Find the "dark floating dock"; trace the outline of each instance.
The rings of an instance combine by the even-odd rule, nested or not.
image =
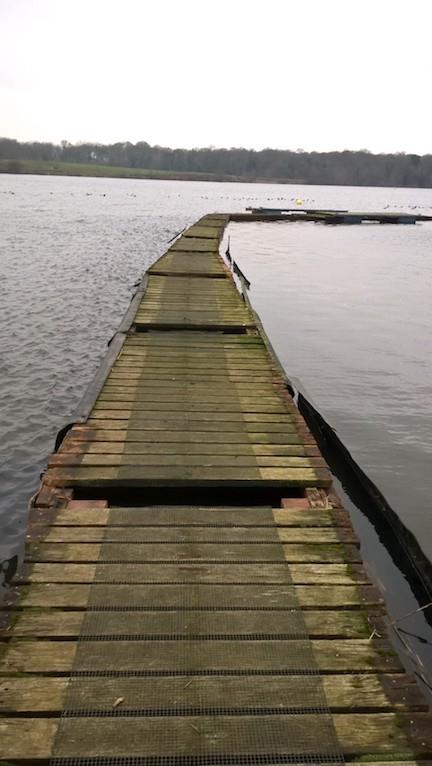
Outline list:
[[[345,210],[329,210],[306,208],[297,206],[294,208],[267,208],[263,207],[253,208],[247,208],[251,215],[259,219],[308,221],[313,222],[319,222],[327,224],[360,224],[364,222],[372,222],[382,224],[414,224],[420,221],[432,221],[432,216],[420,215],[403,212],[392,211],[366,212],[360,212]]]
[[[2,613],[5,629],[0,660],[0,761],[9,764],[69,766],[229,766],[298,764],[387,763],[408,766],[432,758],[432,716],[415,682],[406,673],[389,640],[384,602],[363,568],[358,540],[333,488],[332,477],[311,434],[290,396],[287,382],[250,305],[238,291],[218,248],[229,215],[208,215],[186,231],[148,271],[73,424],[59,434],[58,449],[51,457],[31,514],[25,561]]]

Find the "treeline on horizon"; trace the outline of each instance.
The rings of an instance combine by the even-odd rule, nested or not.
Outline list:
[[[366,150],[356,151],[311,152],[268,149],[254,150],[241,148],[219,149],[214,148],[182,149],[173,149],[156,145],[152,146],[144,141],[136,143],[122,142],[106,145],[95,143],[84,143],[72,144],[66,141],[57,144],[42,142],[21,142],[8,138],[0,138],[0,159],[7,172],[25,172],[25,165],[19,166],[27,161],[79,163],[98,166],[110,166],[129,169],[237,177],[272,181],[317,184],[416,187],[432,187],[432,155],[404,154],[374,154]]]

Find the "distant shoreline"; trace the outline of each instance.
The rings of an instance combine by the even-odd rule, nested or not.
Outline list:
[[[210,173],[184,172],[121,167],[106,165],[100,165],[88,163],[75,163],[54,161],[18,160],[0,160],[0,173],[18,174],[74,176],[79,177],[97,177],[137,179],[226,182],[237,183],[286,184],[305,184],[301,179],[291,179],[269,178]]]
[[[430,190],[432,186],[419,186],[389,185],[366,183],[333,183],[327,182],[315,183],[301,179],[263,177],[197,172],[157,170],[153,169],[134,168],[86,163],[51,161],[0,159],[0,174],[22,175],[38,175],[127,179],[146,180],[190,181],[276,185],[331,186],[362,188],[413,189]]]

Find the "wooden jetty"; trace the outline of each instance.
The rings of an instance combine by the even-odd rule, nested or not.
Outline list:
[[[408,213],[401,211],[360,212],[345,210],[330,210],[298,207],[292,208],[267,208],[263,207],[253,208],[247,208],[251,215],[260,220],[287,220],[321,222],[327,224],[360,224],[364,222],[384,224],[414,224],[420,221],[432,221],[432,216]]]
[[[363,567],[357,536],[332,487],[332,477],[290,395],[284,375],[263,334],[256,313],[238,291],[218,248],[229,215],[208,215],[185,232],[149,270],[72,425],[61,432],[31,512],[25,560],[1,614],[4,627],[0,659],[0,764],[69,766],[230,766],[298,764],[388,763],[407,766],[432,759],[432,719],[425,699],[393,650],[383,599]]]

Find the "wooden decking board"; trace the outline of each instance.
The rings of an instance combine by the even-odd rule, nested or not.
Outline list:
[[[371,764],[383,766],[376,757],[382,755],[387,766],[415,766],[418,757],[424,766],[430,766],[431,762],[426,760],[432,749],[428,714],[393,713],[335,714],[333,718],[336,734],[343,753],[353,763],[360,757],[362,763],[367,763],[366,756],[371,755]],[[61,756],[89,757],[93,756],[122,757],[148,756],[157,757],[160,753],[159,743],[166,740],[166,720],[162,718],[122,718],[122,735],[120,739],[118,721],[114,718],[71,719],[67,732],[68,747],[61,752]],[[51,757],[59,721],[55,718],[22,718],[4,718],[0,731],[3,737],[3,759],[15,758],[33,763]],[[231,746],[236,754],[238,750],[238,721],[224,717],[210,718],[181,716],[170,720],[170,742],[174,743],[165,751],[174,758],[179,755],[179,743],[183,742],[182,753],[195,753],[193,733],[205,733],[210,741],[224,742],[224,750]],[[294,721],[289,725],[292,716],[279,715],[276,719],[278,725],[280,752],[291,752],[291,742],[300,737],[294,726],[305,722],[308,728],[320,730],[320,716],[308,716],[306,721]],[[257,734],[272,722],[271,716],[246,718],[246,724],[250,730],[248,757],[263,754]],[[300,757],[307,757],[303,748],[296,753]],[[394,752],[396,760],[390,761]],[[202,752],[201,744],[198,752]]]
[[[162,404],[164,411],[173,411],[190,412],[205,411],[220,412],[277,413],[286,414],[286,409],[281,401],[274,397],[250,399],[236,397],[228,398],[224,400],[222,396],[216,397],[195,396],[186,394],[172,394],[168,396],[162,394],[159,398],[155,394],[148,396],[140,392],[118,393],[111,393],[107,391],[100,394],[98,401],[94,408],[94,412],[102,408],[111,409],[122,409],[133,406],[134,410],[142,410],[148,412],[160,410]]]
[[[136,546],[129,545],[122,549],[117,544],[108,544],[104,546],[108,560],[97,559],[98,546],[86,544],[81,555],[90,557],[90,562],[76,563],[76,553],[68,553],[74,546],[65,544],[58,547],[57,562],[31,563],[28,569],[24,569],[20,578],[21,582],[43,583],[91,583],[124,582],[137,584],[174,583],[189,585],[234,583],[245,585],[250,584],[273,584],[326,585],[331,584],[343,588],[365,579],[363,574],[358,576],[355,564],[322,564],[322,547],[315,554],[312,545],[309,555],[305,550],[305,546],[294,546],[294,550],[300,550],[300,555],[291,552],[288,546],[287,554],[280,546],[277,551],[267,546],[261,546],[270,549],[252,553],[253,546],[248,546],[250,552],[237,552],[232,545],[233,555],[223,558],[223,551],[215,551],[214,555],[220,557],[202,561],[185,547],[178,550],[163,550],[161,546],[142,546],[143,553],[138,563],[133,559]],[[313,561],[318,559],[320,563],[298,564],[298,560],[304,561],[309,556]],[[109,563],[109,550],[117,562]],[[207,556],[214,552],[209,549]],[[64,557],[60,554],[64,547]]]
[[[1,670],[3,675],[18,673],[70,673],[79,646],[81,671],[102,672],[110,671],[137,672],[145,676],[160,673],[190,675],[197,673],[247,672],[253,676],[268,671],[272,674],[306,671],[310,669],[310,649],[314,656],[318,670],[326,673],[345,672],[375,673],[380,672],[403,672],[401,664],[391,650],[391,644],[377,640],[374,645],[367,639],[339,639],[336,653],[333,639],[307,640],[296,639],[258,640],[187,640],[180,642],[152,640],[118,640],[105,640],[101,651],[101,640],[84,640],[79,645],[72,641],[16,640],[8,646],[2,658]]]
[[[243,303],[243,300],[237,291],[233,282],[225,271],[223,271],[223,278],[216,280],[210,280],[205,276],[200,276],[180,277],[176,275],[172,276],[173,277],[149,273],[147,289],[150,294],[152,291],[159,292],[165,295],[176,294],[187,297],[191,300],[195,297],[207,295],[237,298],[238,304]],[[219,259],[215,256],[208,256],[203,258],[206,261],[212,260],[216,263],[220,263]],[[192,260],[203,260],[200,256]],[[170,261],[174,258],[173,254],[170,254]],[[178,256],[183,260],[188,256]],[[152,268],[159,262],[159,260]]]
[[[223,267],[214,261],[213,256],[207,257],[202,255],[183,253],[179,254],[175,253],[169,253],[159,260],[156,265],[150,267],[149,274],[154,275],[159,275],[163,274],[167,276],[174,275],[182,275],[191,271],[198,276],[204,277],[205,276],[217,278],[224,278],[225,276]],[[208,242],[211,240],[204,240]]]
[[[139,400],[180,401],[187,397],[192,401],[207,401],[209,405],[213,402],[224,401],[228,403],[235,402],[245,403],[262,401],[264,403],[274,401],[280,402],[281,397],[278,385],[271,385],[270,391],[266,383],[252,387],[248,384],[228,382],[224,380],[219,383],[212,383],[211,392],[205,382],[194,382],[166,380],[157,383],[150,380],[137,379],[120,381],[111,379],[101,390],[100,397],[109,398],[110,394],[122,395]],[[290,412],[296,412],[291,402],[287,401],[286,410]]]
[[[222,526],[223,522],[214,521],[215,526],[198,526],[197,522],[176,526],[171,518],[171,524],[158,526],[150,526],[149,522],[155,523],[154,518],[147,520],[140,519],[136,521],[129,516],[118,518],[118,525],[110,524],[107,519],[102,526],[83,526],[77,522],[79,526],[53,526],[48,534],[44,546],[48,542],[81,542],[100,542],[171,543],[193,542],[195,545],[202,542],[210,542],[222,544],[245,543],[248,547],[250,543],[307,543],[305,553],[310,549],[313,554],[313,544],[339,543],[339,530],[328,523],[321,526],[264,526],[260,527],[246,526]],[[86,524],[94,523],[90,516]]]
[[[47,563],[76,562],[78,576],[81,570],[79,562],[98,563],[98,575],[105,580],[118,577],[122,567],[117,564],[123,564],[125,578],[134,577],[140,582],[145,582],[153,573],[154,579],[189,576],[190,569],[170,566],[172,562],[181,563],[197,562],[197,572],[207,579],[213,577],[217,580],[222,576],[234,576],[243,578],[252,572],[248,562],[264,564],[275,562],[277,566],[268,570],[268,576],[278,580],[286,575],[286,560],[290,565],[290,574],[294,583],[331,583],[348,585],[357,582],[367,583],[365,572],[359,565],[345,563],[345,551],[342,547],[336,545],[325,551],[325,538],[313,545],[297,544],[281,545],[270,541],[230,542],[159,542],[164,535],[160,534],[156,542],[130,542],[126,536],[125,541],[96,543],[87,542],[71,543],[44,543],[31,546],[27,553],[27,562]],[[163,562],[150,572],[148,562]],[[51,569],[38,567],[34,571],[35,576]],[[322,563],[334,559],[344,561],[344,563]],[[127,568],[131,561],[135,566]],[[305,564],[305,560],[316,563]],[[232,569],[231,562],[237,565]],[[30,572],[29,579],[34,575]]]
[[[268,435],[277,434],[298,433],[294,422],[288,419],[283,422],[260,422],[253,420],[223,420],[201,419],[194,414],[192,420],[185,417],[175,417],[176,413],[170,413],[175,416],[170,418],[166,412],[163,419],[149,417],[138,411],[133,413],[133,427],[140,430],[157,431],[177,430],[181,431],[216,432],[263,433]],[[125,413],[130,411],[109,411],[102,410],[97,412],[92,412],[92,416],[87,422],[90,428],[101,428],[105,430],[122,430],[128,428],[129,420]]]
[[[316,698],[315,684],[306,685],[304,680],[295,676],[273,676],[270,685],[267,677],[221,677],[214,676],[196,680],[202,705],[213,710],[229,707],[241,709],[277,707],[287,709],[296,707],[301,696],[304,707],[313,706]],[[84,703],[89,699],[93,700],[95,710],[106,713],[112,712],[112,704],[120,696],[124,697],[127,710],[135,711],[140,708],[144,696],[148,711],[159,707],[174,711],[180,698],[185,708],[196,707],[196,690],[188,686],[189,692],[185,694],[185,680],[180,677],[116,678],[95,678],[82,679],[78,692]],[[350,675],[324,676],[321,681],[331,710],[336,712],[346,708],[347,713],[378,711],[418,711],[419,705],[415,694],[416,686],[409,678],[400,674],[387,676],[388,683],[394,690],[391,696],[384,692],[380,677],[372,674],[352,674]],[[63,677],[53,678],[37,677],[0,679],[0,711],[7,715],[15,712],[60,714],[68,681]],[[81,615],[72,613],[63,613],[70,624]]]
[[[245,433],[249,432],[270,434],[275,433],[299,433],[294,420],[287,414],[278,419],[278,416],[264,415],[257,413],[245,413],[239,418],[235,417],[238,413],[226,413],[226,417],[221,413],[192,412],[189,418],[186,413],[156,411],[147,414],[139,409],[114,410],[98,409],[91,412],[87,422],[90,428],[123,429],[127,428],[133,415],[133,427],[142,430],[177,430],[229,432],[236,431]]]
[[[157,349],[150,346],[132,345],[125,343],[119,358],[127,356],[133,359],[136,364],[142,361],[162,361],[166,363],[185,360],[198,363],[203,368],[207,360],[216,359],[221,360],[228,368],[238,363],[255,363],[259,362],[272,369],[272,364],[263,350],[259,347],[248,346],[244,347],[215,345],[193,347],[167,346]]]
[[[267,384],[270,386],[275,382],[270,372],[266,373],[259,373],[255,372],[252,377],[251,372],[236,372],[214,371],[214,374],[206,374],[205,372],[191,371],[185,371],[181,372],[171,371],[171,373],[165,369],[146,370],[145,380],[152,385],[157,385],[160,380],[161,385],[165,385],[168,374],[171,381],[178,381],[179,385],[204,383],[211,384],[216,383],[220,385],[235,383],[247,383],[253,378],[257,384]],[[130,381],[142,383],[143,379],[143,375],[140,370],[131,368],[123,369],[117,367],[110,372],[110,381]]]
[[[327,572],[329,564],[349,564],[348,574],[352,576],[352,580],[346,581],[345,585],[362,580],[351,566],[361,561],[359,552],[354,543],[341,543],[328,542],[317,536],[317,542],[288,542],[277,553],[262,546],[254,557],[248,546],[248,550],[234,549],[238,554],[234,561],[241,561],[241,569],[234,570],[244,583],[247,576],[255,576],[257,583],[261,577],[268,579],[272,577],[285,581],[287,574],[283,566],[261,571],[261,565],[271,560],[270,556],[280,555],[276,563],[290,562],[290,566],[297,566],[295,576],[305,582],[311,582],[314,576],[319,583],[329,578],[333,581],[338,577]],[[108,544],[101,554],[107,556],[111,550],[113,556],[123,561],[127,558],[132,561],[139,556],[139,562],[131,568],[120,565],[100,565],[98,572],[105,578],[119,578],[121,573],[138,577],[147,582],[150,576],[146,561],[151,563],[155,560],[164,564],[153,572],[155,578],[177,577],[181,583],[185,576],[190,574],[191,569],[188,564],[195,561],[197,565],[196,572],[207,579],[214,577],[214,582],[218,582],[230,573],[228,562],[233,559],[233,555],[224,557],[221,551],[216,549],[212,558],[208,562],[208,556],[214,552],[209,550],[198,558],[184,546],[176,549],[167,545],[148,545],[141,548],[131,545],[121,548]],[[85,546],[78,554],[74,554],[74,564],[68,564],[67,569],[56,565],[61,561],[69,562],[71,546],[63,544],[57,546],[51,562],[49,556],[50,548],[44,547],[38,550],[29,550],[27,561],[32,564],[32,568],[23,571],[22,580],[28,581],[49,582],[51,577],[56,582],[62,581],[67,582],[72,578],[76,581],[85,581],[94,574],[94,569],[75,562],[84,561],[88,562],[88,556],[94,562],[94,553],[97,547]],[[168,564],[181,560],[186,566],[167,568]],[[299,569],[297,564],[309,563],[315,567]],[[249,566],[248,562],[251,558],[254,563]],[[259,573],[255,571],[260,562]],[[319,572],[318,567],[325,565]]]
[[[258,583],[246,583],[239,589],[238,584],[202,583],[195,585],[192,592],[183,584],[153,584],[149,585],[137,584],[99,583],[94,585],[80,582],[44,582],[31,583],[21,595],[20,606],[24,608],[66,608],[70,609],[87,608],[91,591],[98,602],[104,604],[104,608],[145,609],[178,609],[179,605],[186,602],[200,608],[239,609],[300,608],[305,611],[319,608],[323,613],[324,621],[326,609],[356,610],[375,609],[383,605],[374,587],[366,586],[360,588],[356,586],[297,585]]]
[[[75,561],[86,560],[100,552],[95,546],[89,550],[89,545],[92,541],[103,542],[109,546],[104,555],[108,555],[110,551],[112,556],[121,560],[138,561],[153,560],[174,561],[178,559],[193,558],[194,554],[189,554],[184,545],[184,549],[160,543],[161,534],[154,536],[154,550],[149,538],[135,529],[128,531],[118,530],[118,534],[106,535],[102,541],[95,535],[82,533],[76,541],[72,535],[58,535],[53,542],[60,542],[57,537],[62,538],[60,547],[54,549],[47,544],[35,550],[29,548],[28,561],[53,562],[68,561],[67,557],[73,555]],[[356,569],[351,569],[351,564],[358,564],[362,561],[357,547],[353,544],[343,544],[323,542],[303,542],[285,544],[280,555],[292,564],[307,563],[316,565],[323,564],[350,564],[349,569],[342,572],[353,577],[344,584],[361,581]],[[244,550],[239,550],[239,557],[243,560],[253,557],[263,561],[269,560],[270,554],[274,556],[275,552],[264,547],[254,553],[246,545]],[[214,549],[207,551],[203,550],[200,560],[209,558],[213,561],[220,559],[222,555],[220,551]],[[316,579],[320,581],[325,577],[336,579],[339,572],[326,574],[326,567]],[[303,578],[309,575],[309,570],[301,570],[297,568],[295,574]],[[69,542],[80,542],[74,549]],[[109,543],[123,541],[116,547]],[[146,543],[148,548],[140,547],[140,543]]]
[[[143,375],[142,370],[145,366],[146,377],[163,377],[170,376],[172,380],[175,376],[189,378],[196,376],[209,379],[209,381],[220,378],[223,380],[231,377],[240,376],[246,379],[252,379],[256,376],[270,381],[275,374],[273,370],[259,361],[247,364],[239,362],[228,368],[222,364],[218,366],[217,361],[209,364],[208,370],[204,371],[195,361],[179,360],[170,364],[151,360],[142,363],[134,357],[129,358],[125,357],[116,362],[112,371],[113,375],[121,375],[134,377]]]
[[[195,635],[231,636],[235,635],[247,637],[251,635],[262,636],[263,641],[268,636],[277,637],[291,632],[292,628],[291,610],[232,611],[220,609],[206,614],[203,621],[203,613],[191,612],[188,616],[188,628],[179,624],[178,611],[105,611],[102,615],[95,613],[98,632],[103,628],[103,635],[112,638],[123,635],[127,624],[128,634],[132,636],[165,637]],[[19,613],[14,624],[14,634],[15,638],[52,639],[78,639],[82,631],[84,620],[87,620],[86,631],[89,631],[88,615],[85,610],[64,611],[54,609],[43,611],[35,611],[27,609]],[[310,611],[303,615],[309,636],[317,638],[348,638],[367,639],[371,632],[371,628],[362,612],[336,611],[327,611],[324,621],[322,611]],[[2,706],[2,684],[0,680],[0,711]],[[264,698],[259,705],[268,705],[270,700]]]
[[[173,401],[166,401],[163,396],[157,401],[155,394],[152,399],[138,395],[117,395],[117,397],[106,394],[100,397],[92,412],[117,410],[124,411],[133,410],[134,412],[141,411],[150,415],[163,413],[166,417],[168,412],[180,415],[187,414],[190,418],[194,413],[209,414],[209,409],[212,415],[220,414],[222,419],[226,419],[229,414],[235,415],[234,419],[238,419],[245,414],[278,415],[276,414],[286,415],[287,411],[283,404],[276,399],[267,404],[262,400],[248,401],[236,399],[227,402],[201,399],[187,396],[178,397]]]
[[[166,348],[198,350],[200,348],[206,348],[208,353],[210,349],[227,349],[245,353],[249,350],[263,350],[265,347],[262,339],[256,335],[241,335],[217,333],[206,333],[191,331],[173,331],[169,334],[155,331],[144,334],[133,334],[128,337],[128,347],[147,347],[153,350],[157,350]]]
[[[237,374],[243,372],[249,374],[252,378],[255,373],[260,374],[267,372],[274,375],[274,369],[262,359],[237,360],[228,364],[226,359],[206,359],[202,361],[184,356],[180,356],[162,361],[161,359],[144,357],[140,358],[139,356],[123,354],[115,364],[114,369],[120,370],[121,369],[132,370],[137,368],[142,372],[143,367],[150,372],[162,372],[166,374],[181,372],[192,373],[196,371],[202,374],[203,370],[208,370],[209,374],[214,375],[216,371],[221,371],[222,374]]]
[[[92,443],[98,441],[104,442],[139,443],[153,444],[162,443],[200,444],[205,443],[238,444],[257,445],[278,445],[305,444],[316,445],[312,437],[302,437],[293,431],[284,433],[242,432],[228,431],[222,430],[218,432],[204,429],[193,431],[189,429],[183,430],[148,431],[139,426],[126,429],[110,428],[101,427],[100,424],[96,427],[76,427],[71,430],[71,438],[78,440]]]
[[[278,527],[315,528],[328,527],[349,526],[349,521],[345,513],[335,519],[332,510],[306,510],[302,508],[274,509],[270,507],[253,506],[244,508],[220,506],[152,506],[144,508],[128,507],[105,509],[90,506],[86,508],[69,508],[59,510],[53,520],[50,534],[55,533],[56,527],[84,526],[89,530],[94,529],[94,525],[103,525],[105,533],[109,534],[116,526],[137,528],[143,526],[150,530],[163,527],[168,535],[172,529],[180,533],[184,527],[196,527],[197,535],[207,533],[206,530],[216,527],[223,533],[247,529],[246,534],[264,533],[267,528],[274,534]]]
[[[309,446],[305,444],[241,444],[215,443],[211,441],[196,443],[188,441],[187,445],[177,442],[170,442],[152,443],[150,447],[147,442],[136,442],[132,441],[120,442],[79,441],[69,438],[63,446],[61,455],[54,454],[52,458],[60,458],[69,453],[74,454],[97,454],[152,455],[169,455],[186,454],[192,457],[209,455],[238,457],[255,455],[264,457],[272,455],[278,457],[288,456],[309,457],[320,457],[318,446]]]
[[[330,474],[314,440],[288,393],[285,381],[257,329],[255,316],[244,302],[217,251],[229,215],[207,215],[183,233],[149,271],[146,288],[131,329],[86,421],[71,428],[44,475],[44,489],[60,506],[36,516],[12,602],[0,611],[12,621],[0,647],[0,762],[45,766],[50,757],[173,759],[173,763],[197,757],[225,766],[262,761],[277,766],[281,761],[317,763],[339,754],[354,763],[401,762],[409,766],[432,757],[432,719],[416,685],[408,678],[386,635],[383,598],[369,582],[348,514],[332,503]],[[211,493],[213,487],[280,491],[283,506],[190,505],[181,490],[193,487]],[[107,501],[66,500],[75,489],[85,498],[87,486],[99,497],[115,488],[120,505],[110,508]],[[128,487],[145,499],[147,487],[160,493],[161,505],[128,505]],[[164,504],[163,487],[177,488],[179,505]],[[71,686],[82,715],[69,716]]]
[[[300,487],[307,486],[326,487],[330,486],[331,480],[326,470],[315,468],[289,468],[269,467],[239,468],[205,467],[199,468],[187,466],[120,466],[110,467],[75,467],[49,468],[44,475],[47,486],[110,488],[108,487],[153,487],[157,481],[158,487],[167,487],[171,486],[186,487],[193,483],[205,487],[217,487],[222,483],[227,487],[270,487],[281,488],[285,486]]]
[[[268,468],[274,467],[281,468],[325,468],[324,458],[282,457],[267,456],[263,457],[254,455],[232,458],[232,456],[175,454],[161,455],[100,454],[80,455],[68,453],[64,453],[60,455],[53,455],[48,462],[49,467],[74,466],[146,466],[171,466],[175,467],[179,465],[191,467],[211,467],[216,466],[226,468],[238,467],[243,468],[249,468],[253,467]]]

